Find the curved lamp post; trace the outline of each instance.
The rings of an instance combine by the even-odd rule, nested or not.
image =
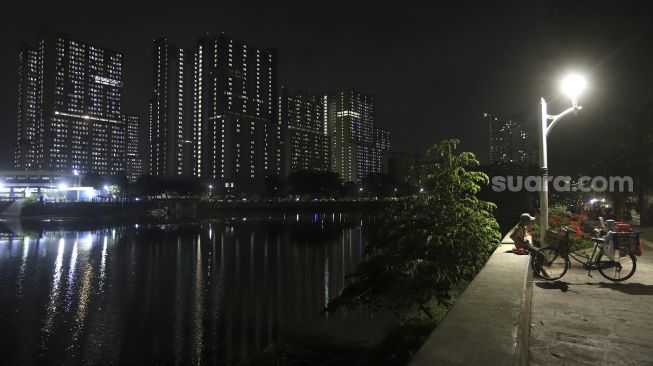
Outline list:
[[[548,227],[548,175],[547,152],[547,137],[553,127],[565,116],[573,111],[583,109],[577,102],[577,98],[586,86],[586,81],[584,77],[573,73],[562,80],[562,91],[571,98],[572,106],[557,115],[549,115],[547,112],[547,105],[545,99],[541,97],[541,122],[538,127],[539,143],[539,161],[541,173],[541,177],[539,197],[540,205],[540,243],[544,243],[545,234]]]

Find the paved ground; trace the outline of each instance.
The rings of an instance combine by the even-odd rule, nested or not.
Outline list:
[[[636,273],[631,279],[620,284],[615,284],[605,279],[596,271],[592,271],[592,277],[587,277],[587,272],[576,262],[572,260],[572,266],[568,273],[559,282],[552,284],[534,279],[531,315],[531,332],[529,342],[530,365],[653,365],[653,227],[635,228],[643,232],[645,248],[644,255],[638,258]]]

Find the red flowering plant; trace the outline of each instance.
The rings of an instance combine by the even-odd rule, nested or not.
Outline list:
[[[577,214],[569,212],[567,206],[563,205],[555,205],[549,209],[549,229],[559,233],[563,227],[569,227],[573,228],[575,232],[570,237],[571,250],[574,251],[589,248],[593,246],[590,235],[592,228],[587,215]],[[539,220],[536,220],[530,228],[529,233],[532,237],[535,245],[540,246],[539,239]]]

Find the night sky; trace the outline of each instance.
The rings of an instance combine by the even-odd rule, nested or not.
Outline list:
[[[0,24],[3,41],[0,45],[0,115],[3,131],[0,137],[0,168],[11,168],[16,127],[17,52],[20,42],[33,43],[43,25],[50,24],[74,38],[123,52],[125,59],[124,112],[138,114],[146,121],[146,109],[152,83],[152,39],[165,36],[174,44],[191,48],[199,36],[207,32],[224,32],[253,45],[279,49],[279,83],[292,90],[325,91],[353,87],[377,97],[377,124],[392,131],[394,151],[414,152],[449,136],[463,139],[463,147],[478,154],[482,161],[487,161],[487,127],[480,118],[483,112],[511,115],[521,113],[530,118],[537,112],[540,95],[552,100],[551,110],[565,106],[558,90],[558,82],[567,71],[580,71],[588,75],[590,89],[583,103],[587,109],[611,99],[614,89],[603,71],[619,67],[619,61],[632,45],[632,39],[641,36],[652,13],[642,2],[629,2],[627,6],[593,2],[569,4],[562,2],[527,1],[513,2],[441,2],[423,5],[418,2],[394,2],[390,6],[377,2],[291,2],[269,1],[202,2],[180,1],[170,4],[159,2],[135,4],[125,1],[85,2],[45,2],[22,1],[4,4]]]

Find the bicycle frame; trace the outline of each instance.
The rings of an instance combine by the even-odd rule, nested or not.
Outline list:
[[[588,276],[592,277],[591,276],[591,271],[599,268],[600,263],[598,262],[600,250],[599,249],[599,244],[595,243],[593,250],[591,255],[587,255],[573,252],[571,252],[568,248],[566,252],[568,258],[571,258],[582,265],[586,269],[588,269]]]

